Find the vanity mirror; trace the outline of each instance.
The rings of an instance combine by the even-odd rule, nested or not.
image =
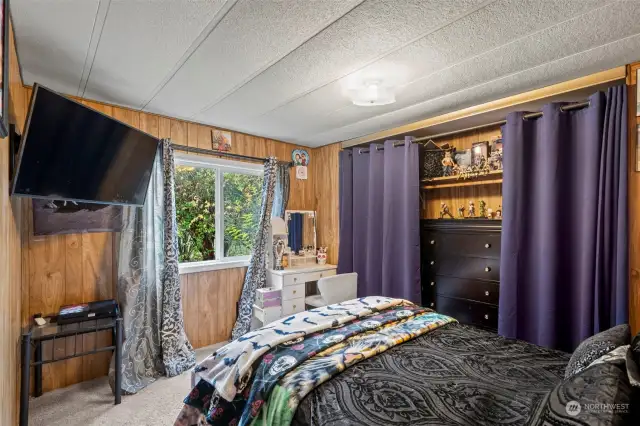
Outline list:
[[[304,263],[315,263],[316,259],[316,215],[315,211],[301,210],[285,210],[285,221],[287,225],[288,241],[288,246],[291,251],[289,260],[292,267]]]

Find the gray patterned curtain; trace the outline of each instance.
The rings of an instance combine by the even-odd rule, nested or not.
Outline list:
[[[288,203],[290,183],[290,168],[288,162],[278,162],[276,166],[276,172],[274,196],[272,214],[274,216],[284,218],[284,214]]]
[[[142,208],[126,207],[123,213],[124,226],[118,240],[117,287],[118,299],[124,322],[124,341],[122,357],[122,390],[126,393],[135,393],[155,381],[158,376],[165,375],[170,377],[179,374],[195,365],[195,354],[184,329],[179,280],[175,208],[174,175],[174,156],[170,140],[161,140],[162,155],[156,156],[145,204]],[[113,359],[109,377],[112,388],[114,387]]]
[[[264,175],[262,191],[262,199],[259,228],[254,240],[251,259],[247,270],[239,303],[237,319],[232,332],[232,338],[235,339],[247,333],[250,329],[252,314],[252,308],[256,295],[256,290],[265,286],[266,280],[266,270],[267,250],[271,248],[267,246],[274,194],[277,161],[274,157],[270,157],[264,167]]]

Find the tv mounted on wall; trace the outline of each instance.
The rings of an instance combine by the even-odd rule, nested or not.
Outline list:
[[[67,98],[40,85],[34,84],[29,111],[19,150],[16,171],[13,181],[12,195],[44,199],[94,203],[142,206],[144,203],[159,143],[158,139]]]

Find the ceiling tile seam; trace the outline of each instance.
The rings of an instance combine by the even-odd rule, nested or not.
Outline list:
[[[316,31],[306,39],[278,58],[272,61],[253,73],[241,82],[221,95],[215,100],[208,104],[200,110],[189,117],[192,118],[214,106],[247,84],[270,68],[274,66],[302,46],[311,40],[348,14],[364,3],[367,0],[360,0],[360,1],[340,16],[339,16],[334,19],[329,19],[322,25],[320,29]]]
[[[485,8],[498,0],[487,0],[474,8],[467,10],[459,15],[444,23],[439,26],[420,34],[408,41],[371,59],[356,69],[315,87],[298,94],[286,100],[269,110],[256,117],[262,117],[307,95],[331,84],[359,71],[376,62],[398,51],[415,42],[447,27],[464,18]],[[198,114],[205,112],[206,109],[199,112]]]
[[[79,80],[76,96],[80,97],[84,97],[84,96],[98,48],[107,18],[110,7],[111,0],[100,0],[96,12],[96,16],[93,24],[92,31],[84,62],[80,82]],[[99,32],[96,39],[94,36],[96,35],[96,30],[99,26]],[[90,62],[89,68],[87,70],[87,64]]]
[[[464,93],[466,91],[478,88],[510,78],[526,72],[562,61],[570,58],[579,55],[598,49],[640,36],[640,32],[632,35],[615,40],[605,44],[592,47],[588,49],[555,59],[551,61],[544,62],[533,67],[527,69],[504,75],[492,80],[487,81],[452,92],[429,99],[403,108],[391,111],[361,120],[355,121],[346,125],[330,129],[332,132],[341,129],[367,121],[377,119],[392,114],[398,113],[406,109],[418,106],[439,100],[451,96]],[[433,116],[425,117],[419,120],[425,120],[447,112],[442,112]],[[321,135],[327,132],[318,132],[311,135],[312,137]],[[343,142],[341,141],[328,142],[333,143]],[[533,88],[529,90],[534,90],[537,88]],[[410,120],[413,122],[418,120]]]
[[[422,80],[427,79],[469,62],[492,54],[498,50],[510,45],[535,36],[550,29],[564,25],[569,22],[578,19],[587,14],[592,13],[604,8],[611,7],[615,4],[621,2],[618,0],[612,2],[589,10],[585,12],[562,21],[554,23],[548,26],[530,33],[521,36],[508,42],[482,52],[464,59],[411,81],[398,87],[400,88],[404,88]],[[338,113],[342,110],[351,107],[347,105],[323,114],[325,116],[332,115]],[[405,108],[420,104],[422,102],[417,102],[403,108]]]
[[[200,33],[188,47],[180,58],[168,72],[161,82],[154,88],[148,98],[142,101],[140,105],[136,109],[141,110],[147,107],[147,106],[173,78],[189,59],[199,48],[202,44],[222,21],[237,3],[238,0],[227,0],[224,4]]]

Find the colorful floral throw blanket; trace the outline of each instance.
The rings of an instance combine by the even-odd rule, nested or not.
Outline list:
[[[201,377],[184,401],[185,405],[176,421],[175,426],[210,425],[289,425],[300,400],[313,389],[348,367],[397,345],[455,320],[403,300],[382,298],[364,298],[305,312],[272,324],[267,329],[271,330],[278,329],[283,322],[296,323],[308,331],[291,335],[286,339],[276,338],[270,343],[259,339],[268,349],[263,351],[252,345],[252,349],[261,354],[252,353],[249,359],[255,358],[255,362],[246,369],[238,369],[238,376],[243,378],[235,386],[240,390],[230,401],[223,397],[215,384]],[[331,323],[319,322],[309,331],[299,322],[308,323],[317,315],[340,311],[344,314],[333,316]],[[210,357],[224,363],[231,351],[237,350],[239,338]],[[244,335],[245,341],[256,340],[264,328]],[[196,375],[202,372],[206,360],[195,369]]]

